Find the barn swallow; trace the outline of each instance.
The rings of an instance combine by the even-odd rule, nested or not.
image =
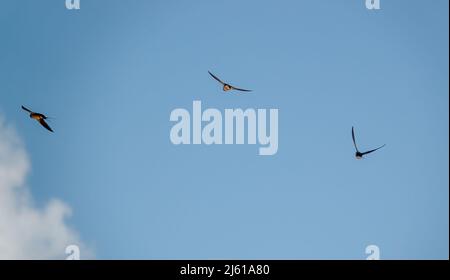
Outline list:
[[[235,87],[229,84],[225,83],[219,79],[219,78],[214,75],[209,71],[207,72],[216,80],[223,85],[223,91],[237,90],[240,91],[247,92],[251,92],[251,90],[243,89]]]
[[[357,147],[355,138],[354,129],[352,126],[352,135],[353,143],[355,147],[356,151],[355,155],[356,159],[362,159],[364,155],[371,153],[379,149],[380,149],[385,146],[385,144],[375,149],[368,151],[364,152],[360,152]]]
[[[23,106],[21,106],[23,110],[24,110],[30,113],[30,118],[34,119],[37,121],[44,127],[48,130],[52,132],[54,132],[50,127],[45,121],[48,117],[42,114],[34,112],[30,110]]]

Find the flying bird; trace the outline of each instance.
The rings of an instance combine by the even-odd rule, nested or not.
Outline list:
[[[235,87],[222,81],[217,77],[209,71],[207,72],[217,81],[223,85],[223,91],[237,90],[240,91],[247,92],[251,92],[251,90],[244,89]]]
[[[37,121],[44,127],[48,130],[52,132],[54,132],[49,125],[45,121],[48,117],[42,114],[34,112],[30,110],[23,106],[21,106],[23,110],[24,110],[30,113],[30,118],[34,119]]]
[[[362,159],[364,155],[371,153],[384,147],[385,145],[385,144],[375,149],[364,152],[360,152],[357,147],[355,138],[354,129],[352,126],[352,135],[353,143],[355,147],[356,151],[355,155],[356,159]]]

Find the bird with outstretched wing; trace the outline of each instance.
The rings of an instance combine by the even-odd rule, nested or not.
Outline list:
[[[34,112],[22,105],[22,109],[27,112],[30,113],[30,118],[34,119],[40,123],[43,127],[52,132],[54,132],[50,126],[48,125],[46,121],[45,121],[48,117],[43,114]]]
[[[385,145],[385,144],[375,149],[364,152],[360,152],[357,146],[355,138],[354,127],[352,127],[352,137],[354,146],[356,151],[355,153],[355,157],[358,159],[360,159],[364,157],[362,156],[369,154],[378,150],[384,147]]]
[[[224,82],[216,76],[209,71],[207,72],[217,81],[223,85],[223,91],[227,91],[234,90],[245,92],[251,92],[251,90],[244,89],[233,86]]]

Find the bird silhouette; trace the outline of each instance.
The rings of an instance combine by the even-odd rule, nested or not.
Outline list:
[[[22,105],[22,109],[29,113],[30,113],[30,118],[34,119],[37,121],[44,127],[48,130],[52,132],[54,132],[49,125],[45,121],[48,117],[42,114],[34,112],[28,109]]]
[[[355,138],[354,127],[352,127],[352,135],[353,143],[355,147],[356,151],[355,155],[356,159],[362,159],[364,155],[370,154],[371,153],[384,147],[385,145],[385,144],[375,149],[364,152],[360,152],[358,148],[357,147]]]
[[[224,82],[217,77],[209,71],[207,72],[217,81],[223,85],[223,91],[227,91],[234,90],[245,92],[251,92],[251,90],[244,89],[235,87],[231,85]]]

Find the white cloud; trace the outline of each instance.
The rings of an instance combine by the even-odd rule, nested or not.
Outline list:
[[[34,206],[32,197],[26,186],[26,177],[30,167],[30,162],[26,152],[20,140],[12,127],[6,125],[2,117],[0,115],[0,259],[66,259],[65,248],[69,245],[74,244],[80,247],[82,259],[93,257],[91,251],[83,245],[77,233],[66,224],[66,219],[71,213],[71,209],[63,202],[57,199],[52,199],[41,210]]]

